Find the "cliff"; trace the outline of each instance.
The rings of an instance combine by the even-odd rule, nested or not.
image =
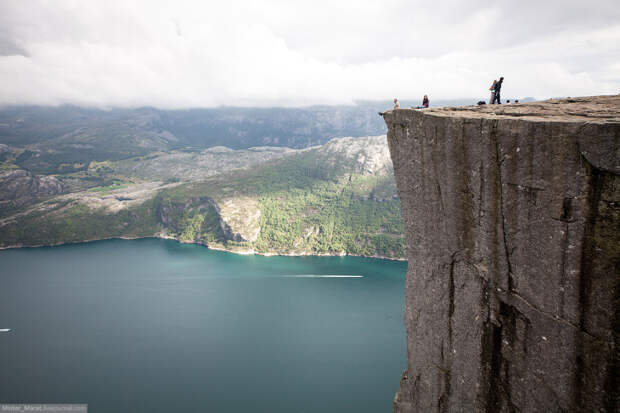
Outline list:
[[[409,263],[406,285],[405,322],[407,334],[408,367],[394,402],[396,412],[615,412],[618,407],[618,323],[620,235],[619,178],[620,96],[601,96],[512,105],[387,111],[384,115],[404,221]]]

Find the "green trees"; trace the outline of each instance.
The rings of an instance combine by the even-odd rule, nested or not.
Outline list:
[[[159,189],[156,195],[145,202],[114,211],[103,208],[88,207],[78,201],[49,200],[54,205],[47,208],[34,208],[28,214],[16,215],[15,221],[4,225],[0,237],[0,246],[52,244],[122,236],[133,237],[167,235],[184,242],[197,242],[232,250],[253,250],[263,253],[296,254],[347,254],[405,258],[405,244],[399,201],[396,195],[396,184],[388,166],[379,173],[369,174],[355,158],[356,150],[347,144],[339,146],[339,150],[353,150],[346,153],[328,150],[324,147],[304,151],[246,169],[237,170],[213,176],[201,181],[187,182]],[[223,202],[249,198],[260,209],[260,232],[254,242],[232,242],[233,237],[219,211]],[[105,163],[95,164],[102,173],[102,185],[88,191],[95,196],[109,196],[112,191],[132,186],[131,177],[120,179],[106,175]],[[366,149],[362,139],[359,148]]]
[[[216,244],[224,248],[243,247],[262,253],[297,254],[348,254],[405,258],[405,243],[399,202],[393,176],[389,174],[377,176],[352,173],[343,162],[328,163],[318,157],[316,151],[308,151],[303,153],[274,161],[250,170],[237,171],[201,182],[183,185],[162,192],[162,205],[168,205],[166,226],[172,235],[184,241],[196,241]],[[254,242],[234,243],[226,238],[218,224],[219,217],[215,208],[207,212],[188,199],[211,199],[216,203],[237,196],[248,196],[258,200],[260,212],[260,233]],[[170,207],[177,204],[177,213]]]

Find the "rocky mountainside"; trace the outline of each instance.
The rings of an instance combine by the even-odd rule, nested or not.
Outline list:
[[[379,136],[360,140],[353,138],[334,139],[316,150],[316,156],[319,161],[325,164],[326,168],[333,171],[342,170],[348,170],[361,175],[370,175],[383,176],[393,173],[393,168],[391,160],[384,136]]]
[[[9,213],[14,213],[27,206],[49,197],[63,193],[63,185],[61,181],[52,176],[36,176],[27,171],[21,170],[10,170],[8,171],[0,172],[0,217]]]
[[[317,106],[301,108],[245,108],[225,107],[209,109],[165,110],[145,107],[133,109],[114,108],[106,110],[68,106],[51,107],[21,106],[0,108],[0,162],[10,161],[12,165],[39,174],[69,173],[86,170],[91,161],[116,161],[149,154],[153,152],[192,148],[197,151],[216,146],[238,149],[268,146],[300,149],[324,144],[332,137],[371,136],[385,133],[385,125],[376,113],[390,107],[391,101],[381,102],[360,102],[354,105],[334,106]],[[477,98],[432,103],[439,105],[457,105],[473,103]],[[408,102],[416,106],[420,102]]]
[[[59,194],[64,190],[62,184],[57,178],[50,176],[34,176],[27,171],[21,170],[14,170],[10,171],[0,172],[0,201],[4,201],[16,199],[20,199],[26,197],[41,197]]]
[[[340,107],[278,108],[227,108],[180,110],[162,110],[151,108],[99,110],[67,106],[57,107],[12,107],[0,109],[0,143],[12,147],[14,154],[13,164],[36,173],[67,173],[86,169],[91,161],[115,161],[148,154],[154,151],[166,151],[191,147],[199,150],[216,146],[223,146],[233,149],[244,149],[263,146],[301,148],[323,144],[331,137],[376,135],[384,132],[384,125],[376,115],[375,105],[353,105]]]
[[[200,180],[222,172],[244,168],[250,168],[261,163],[296,152],[292,149],[281,147],[260,147],[241,150],[234,150],[226,147],[218,146],[202,150],[178,150],[167,152],[155,152],[143,157],[137,157],[115,162],[90,162],[89,171],[103,171],[123,176],[134,177],[146,180],[163,180],[192,181]]]
[[[419,110],[387,111],[388,137],[402,208],[410,264],[406,284],[405,323],[407,332],[408,366],[395,399],[395,412],[618,412],[618,338],[620,238],[620,95],[548,101],[528,104]]]
[[[385,135],[376,137],[334,139],[322,146],[301,150],[281,148],[254,148],[246,150],[211,148],[201,151],[183,151],[161,152],[119,161],[91,162],[86,170],[53,178],[62,183],[64,190],[62,195],[49,194],[43,199],[34,196],[23,209],[6,211],[0,217],[0,246],[44,245],[116,237],[168,237],[232,251],[271,254],[348,254],[404,258],[404,244],[400,209]],[[19,175],[27,172],[10,172]]]

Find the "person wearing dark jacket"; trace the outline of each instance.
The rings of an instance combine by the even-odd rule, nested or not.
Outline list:
[[[493,104],[495,93],[495,86],[497,82],[497,80],[493,80],[493,82],[489,89],[491,92],[489,103],[489,104]]]
[[[504,77],[500,77],[499,81],[496,82],[494,86],[494,94],[492,103],[498,102],[496,103],[501,104],[500,97],[500,93]]]
[[[415,109],[419,109],[428,108],[429,106],[429,100],[427,95],[424,95],[422,103],[422,106],[416,106]],[[414,109],[413,105],[411,108]]]

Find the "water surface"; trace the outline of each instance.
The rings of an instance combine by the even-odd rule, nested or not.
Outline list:
[[[0,329],[11,328],[10,332],[0,332],[0,403],[89,403],[89,412],[134,413],[189,412],[390,412],[401,372],[405,366],[405,338],[402,315],[406,263],[354,257],[270,257],[237,255],[167,240],[146,239],[104,241],[58,247],[0,251]]]

